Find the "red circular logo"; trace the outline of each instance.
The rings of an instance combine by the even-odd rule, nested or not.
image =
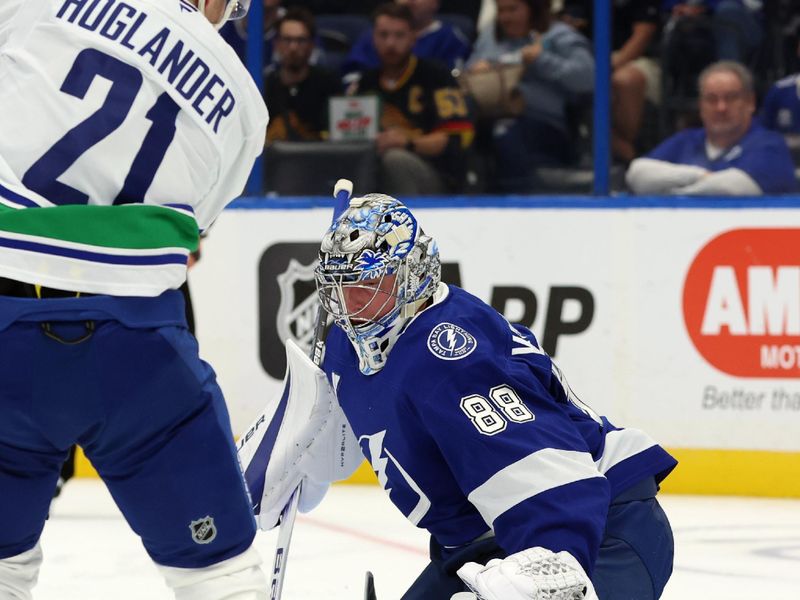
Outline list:
[[[742,377],[797,378],[800,374],[800,229],[741,229],[723,233],[710,241],[696,256],[687,273],[683,293],[683,314],[688,333],[698,351],[714,367],[729,374]]]

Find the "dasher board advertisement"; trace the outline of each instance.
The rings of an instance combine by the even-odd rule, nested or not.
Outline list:
[[[461,285],[505,314],[509,320],[531,326],[544,349],[556,359],[580,399],[600,413],[608,413],[616,425],[641,428],[667,447],[707,452],[800,453],[800,211],[796,208],[633,208],[433,208],[413,207],[426,232],[438,239],[443,265],[443,280]],[[225,210],[204,244],[204,258],[190,273],[201,353],[215,366],[230,408],[235,433],[241,430],[261,405],[279,391],[285,365],[283,342],[289,337],[308,344],[316,308],[312,273],[319,241],[329,222],[330,209],[315,208],[306,210]]]

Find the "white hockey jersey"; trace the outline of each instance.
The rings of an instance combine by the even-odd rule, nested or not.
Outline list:
[[[190,2],[181,0],[1,0],[0,5],[0,276],[63,289],[119,295],[156,295],[183,282],[187,255],[196,245],[198,228],[206,228],[229,202],[242,192],[254,161],[263,148],[268,115],[259,90],[234,52]]]

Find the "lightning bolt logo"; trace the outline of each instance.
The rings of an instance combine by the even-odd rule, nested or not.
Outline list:
[[[400,477],[394,481],[404,483],[419,498],[413,508],[409,506],[405,509],[400,505],[406,503],[393,500],[406,516],[414,525],[418,525],[421,520],[427,513],[431,506],[430,500],[410,475],[384,445],[386,430],[370,435],[361,435],[358,442],[367,441],[370,461],[381,485],[390,497],[392,489],[388,487],[388,478],[387,471],[390,460]],[[402,484],[398,491],[402,490]]]
[[[477,346],[477,342],[476,338],[464,329],[451,323],[443,322],[434,327],[428,337],[427,344],[430,351],[439,358],[446,360],[458,360],[467,357],[474,351]]]
[[[392,491],[387,487],[389,481],[386,472],[388,464],[388,457],[383,458],[383,445],[386,429],[370,436],[365,435],[359,438],[359,444],[363,440],[367,440],[370,459],[371,464],[378,478],[380,485],[388,492]]]
[[[456,335],[454,330],[448,329],[445,334],[448,348],[452,350],[455,348],[456,340]]]

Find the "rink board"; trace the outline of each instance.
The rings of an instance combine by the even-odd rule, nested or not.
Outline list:
[[[710,200],[608,199],[481,199],[446,200],[410,199],[425,230],[438,239],[447,277],[497,307],[510,319],[528,324],[561,366],[579,397],[617,425],[641,428],[676,454],[682,464],[664,487],[673,492],[800,496],[800,485],[788,474],[800,472],[800,201],[796,199]],[[289,335],[307,342],[314,314],[311,274],[316,247],[331,215],[324,199],[245,199],[223,213],[204,242],[202,260],[190,274],[201,353],[215,368],[228,402],[235,434],[243,431],[259,408],[279,392],[284,366],[282,343]]]

